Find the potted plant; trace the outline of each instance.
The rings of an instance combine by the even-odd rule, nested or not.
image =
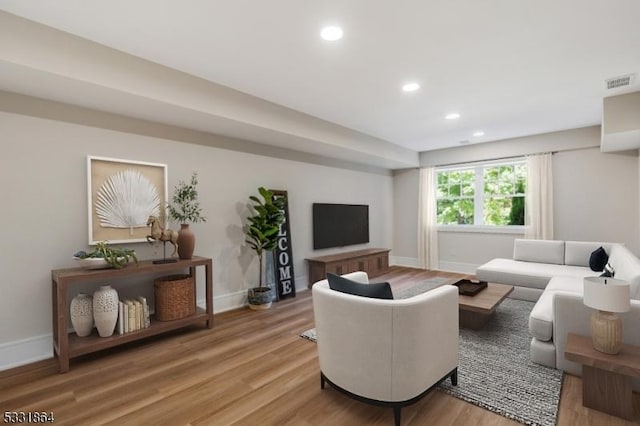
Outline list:
[[[178,233],[178,255],[180,259],[192,259],[195,243],[195,235],[189,227],[189,223],[205,222],[207,218],[201,215],[202,210],[198,201],[197,182],[197,172],[193,172],[190,183],[182,181],[175,187],[172,199],[172,204],[168,205],[169,218],[173,221],[179,223],[181,227]]]
[[[251,207],[254,214],[248,218],[249,223],[246,232],[247,238],[246,242],[255,252],[259,258],[259,286],[248,290],[248,297],[249,307],[254,310],[267,309],[271,306],[272,297],[272,289],[264,285],[264,273],[263,269],[264,255],[267,252],[271,252],[276,249],[280,226],[284,221],[284,215],[282,211],[285,202],[284,198],[275,198],[273,192],[261,187],[257,190],[262,198],[262,200],[254,195],[249,197],[253,204]]]

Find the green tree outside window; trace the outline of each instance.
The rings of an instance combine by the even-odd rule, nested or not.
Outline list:
[[[437,224],[480,225],[506,226],[511,225],[524,225],[524,198],[526,187],[526,166],[522,161],[511,164],[467,167],[463,169],[439,171],[437,175]],[[481,218],[475,216],[481,210]],[[477,183],[476,175],[482,178]],[[477,204],[482,209],[476,209]]]

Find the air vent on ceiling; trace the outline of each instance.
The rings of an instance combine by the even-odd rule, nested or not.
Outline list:
[[[633,82],[634,74],[629,75],[621,76],[605,80],[605,83],[607,90],[615,89],[617,88],[630,86]]]

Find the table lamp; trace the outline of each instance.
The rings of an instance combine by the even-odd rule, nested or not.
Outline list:
[[[598,351],[609,354],[618,354],[622,345],[622,321],[615,313],[630,311],[630,284],[622,280],[602,277],[585,277],[584,282],[584,305],[598,310],[591,315],[591,331],[593,347]]]

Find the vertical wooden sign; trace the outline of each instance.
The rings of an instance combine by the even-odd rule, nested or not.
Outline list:
[[[277,300],[294,297],[296,292],[295,288],[293,260],[289,219],[289,215],[287,191],[277,190],[271,190],[276,198],[285,198],[283,212],[285,219],[280,228],[278,236],[278,244],[274,254],[274,267],[276,282],[277,296]]]

